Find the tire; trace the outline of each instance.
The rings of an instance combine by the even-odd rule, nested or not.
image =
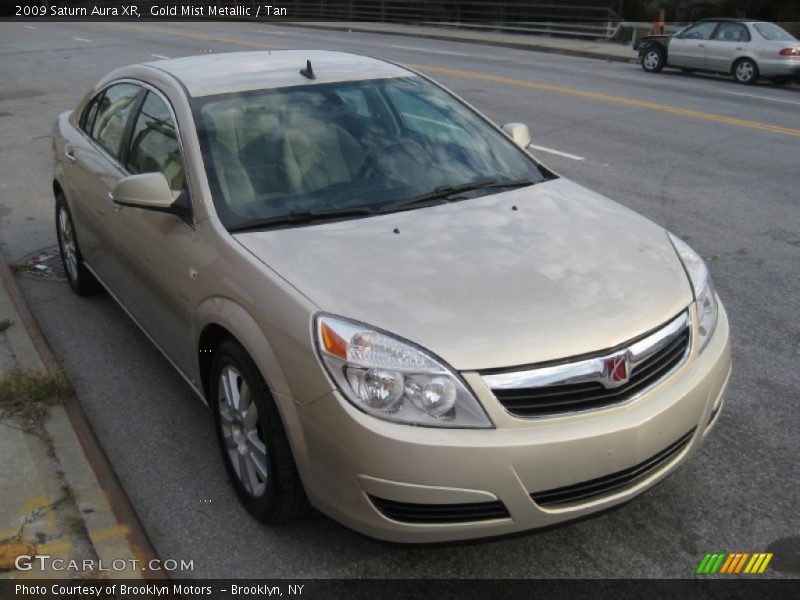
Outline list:
[[[239,499],[248,512],[259,521],[275,524],[290,521],[306,512],[308,504],[279,412],[264,380],[254,362],[241,345],[229,339],[221,344],[213,359],[210,396],[210,403],[214,416],[218,441],[226,470]],[[243,398],[249,398],[249,402],[243,405]]]
[[[77,240],[76,231],[65,196],[59,192],[56,196],[55,223],[59,249],[65,273],[70,287],[75,294],[82,296],[96,294],[102,290],[102,286],[86,266]]]
[[[666,56],[664,50],[657,46],[649,46],[641,55],[640,63],[644,71],[650,73],[658,73],[664,68],[666,61]]]
[[[752,60],[748,58],[743,58],[736,61],[733,66],[732,72],[734,80],[738,83],[746,85],[751,85],[755,83],[759,76],[759,71],[756,63]]]

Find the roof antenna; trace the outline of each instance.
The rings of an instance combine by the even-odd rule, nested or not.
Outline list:
[[[316,79],[316,76],[313,70],[310,60],[307,60],[305,69],[299,70],[300,74],[309,79]]]

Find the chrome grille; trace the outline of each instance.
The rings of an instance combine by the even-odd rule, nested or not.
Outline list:
[[[684,312],[663,327],[621,347],[598,356],[555,365],[549,365],[508,373],[482,373],[483,379],[505,409],[513,415],[521,417],[542,417],[596,409],[624,402],[647,389],[668,375],[684,362],[690,351],[691,332],[688,312]],[[625,381],[615,381],[614,364],[620,361],[625,363]]]

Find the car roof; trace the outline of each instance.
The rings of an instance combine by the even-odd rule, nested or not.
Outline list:
[[[148,62],[145,66],[167,72],[180,81],[191,96],[195,97],[252,90],[346,81],[410,76],[415,75],[411,71],[385,61],[345,52],[310,50],[275,50],[208,54]],[[306,67],[307,61],[311,62],[315,79],[310,79],[299,73]]]
[[[762,22],[757,20],[752,19],[736,18],[705,18],[698,21],[698,23],[703,22],[724,22],[747,23],[751,23]]]

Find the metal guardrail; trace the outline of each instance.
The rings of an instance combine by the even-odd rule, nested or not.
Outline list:
[[[552,0],[548,2],[533,2],[526,0],[286,0],[275,0],[274,5],[288,10],[286,20],[308,20],[358,22],[375,22],[417,24],[489,30],[513,33],[528,33],[592,39],[611,39],[619,32],[622,22],[620,16],[609,6],[589,4],[565,4]],[[254,15],[256,5],[264,5],[266,0],[171,0],[138,0],[139,10],[148,14],[150,6],[197,4],[224,6],[250,6]],[[71,2],[71,6],[119,6],[127,3],[120,0],[79,0]],[[42,4],[46,5],[53,2],[42,0]]]
[[[493,23],[427,22],[421,25],[443,26],[467,29],[480,29],[512,33],[531,33],[539,35],[552,35],[570,37],[584,37],[596,39],[611,39],[618,29],[618,24],[610,21],[602,23],[554,22]]]
[[[323,0],[283,0],[281,5],[287,8],[289,16],[325,20],[352,21],[375,21],[391,23],[408,23],[513,32],[547,34],[599,38],[609,38],[621,19],[609,6],[573,4],[532,2],[525,1],[447,0],[428,1],[372,0],[327,1]]]

